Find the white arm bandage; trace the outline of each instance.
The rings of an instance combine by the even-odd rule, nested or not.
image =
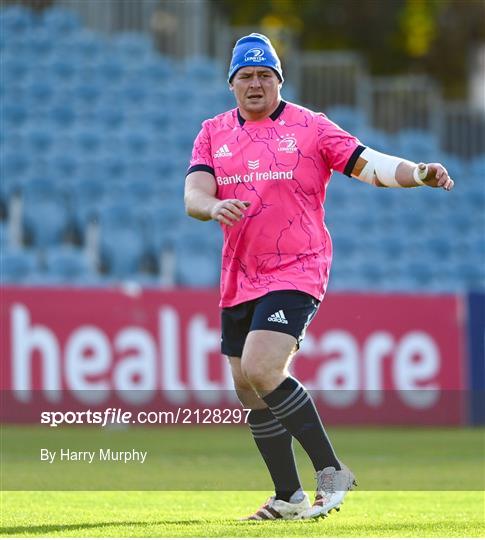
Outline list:
[[[360,155],[367,163],[360,173],[357,175],[351,175],[364,182],[375,185],[377,180],[379,184],[389,187],[403,187],[396,181],[396,171],[399,164],[405,161],[404,159],[393,156],[387,155],[366,147]]]

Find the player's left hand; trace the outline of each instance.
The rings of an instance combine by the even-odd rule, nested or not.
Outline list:
[[[449,192],[454,186],[454,182],[449,175],[447,171],[443,165],[439,163],[427,163],[429,164],[420,163],[418,166],[419,169],[423,170],[427,167],[428,169],[426,178],[423,180],[427,186],[438,188],[442,188]]]

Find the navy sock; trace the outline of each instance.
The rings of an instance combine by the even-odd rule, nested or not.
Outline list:
[[[267,407],[266,409],[251,410],[248,416],[248,423],[257,446],[264,460],[269,471],[275,487],[276,498],[289,502],[290,498],[296,490],[302,489],[295,462],[292,444],[292,437],[273,415]]]
[[[326,467],[333,466],[337,471],[341,469],[340,465],[330,442],[326,434],[315,406],[307,390],[294,378],[288,377],[278,387],[263,398],[273,414],[292,436],[298,440],[312,461],[315,470],[321,470]]]

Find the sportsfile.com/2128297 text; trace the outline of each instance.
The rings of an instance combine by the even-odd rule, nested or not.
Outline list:
[[[169,411],[139,411],[135,413],[118,408],[109,407],[101,411],[94,411],[90,409],[83,411],[42,411],[40,415],[40,424],[46,424],[50,427],[57,427],[63,424],[91,424],[103,427],[115,424],[138,424],[142,425],[153,424],[169,425],[174,424],[246,424],[250,409],[226,408],[185,408],[179,407]]]

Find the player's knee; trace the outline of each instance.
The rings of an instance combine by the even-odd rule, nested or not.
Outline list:
[[[269,383],[275,378],[279,376],[279,369],[270,363],[265,362],[262,358],[258,359],[247,358],[242,361],[242,371],[245,378],[253,388],[258,389],[267,388]]]
[[[242,363],[240,359],[238,363],[233,362],[230,364],[232,377],[234,384],[236,390],[240,389],[242,390],[246,390],[251,388],[251,386],[246,378],[242,369]]]
[[[264,402],[262,402],[260,398],[253,388],[249,386],[250,387],[244,388],[236,388],[236,394],[240,402],[244,408],[254,409],[264,407]]]
[[[247,391],[252,390],[252,387],[250,383],[245,376],[241,373],[238,377],[233,377],[234,386],[236,391],[239,392],[239,391],[243,392]]]
[[[252,409],[255,408],[261,408],[262,404],[264,407],[264,402],[261,401],[258,395],[250,383],[245,377],[242,372],[242,370],[238,370],[237,373],[233,373],[233,378],[235,391],[238,398],[243,407]]]
[[[260,382],[260,380],[264,375],[261,371],[259,367],[250,363],[245,364],[247,365],[243,365],[243,372],[245,377],[249,384],[253,387],[259,387],[256,383]]]

